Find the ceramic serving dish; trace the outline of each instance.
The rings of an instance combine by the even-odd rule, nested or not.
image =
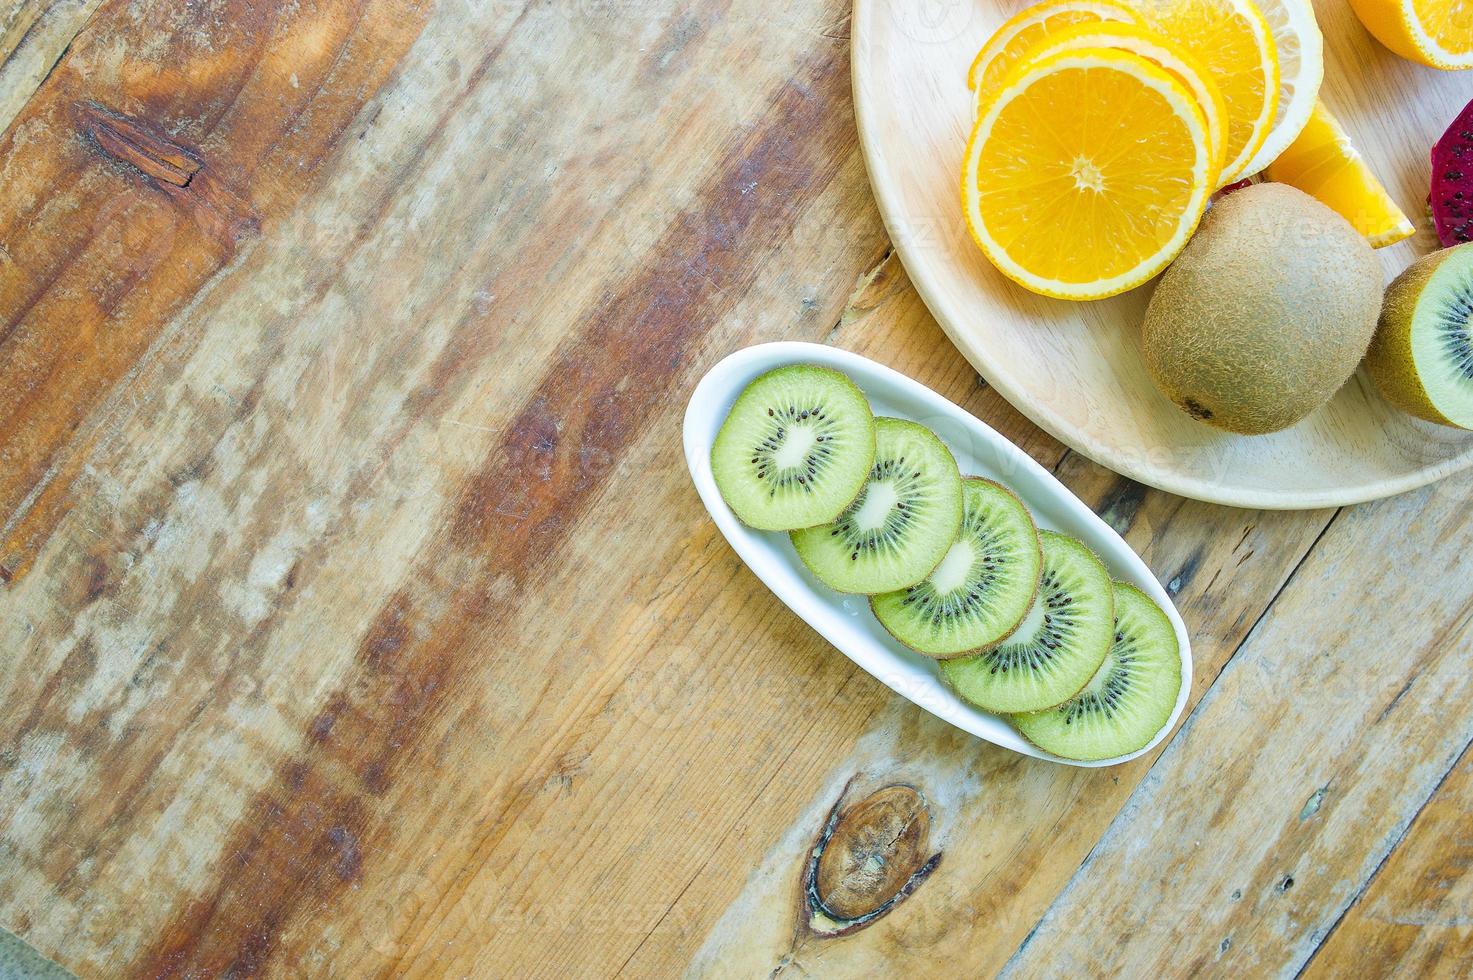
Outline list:
[[[1169,596],[1149,569],[1120,536],[1037,462],[993,429],[918,382],[862,356],[823,345],[781,341],[738,350],[714,366],[695,387],[684,418],[684,450],[695,486],[717,526],[747,565],[784,603],[844,654],[884,684],[922,708],[977,737],[1028,756],[1092,768],[1120,763],[1149,751],[1177,725],[1191,687],[1192,665],[1188,633]],[[757,375],[790,362],[819,364],[844,372],[865,392],[876,414],[910,419],[930,427],[948,444],[964,474],[989,477],[1013,489],[1030,508],[1039,526],[1073,535],[1094,550],[1115,578],[1134,584],[1157,602],[1170,618],[1180,644],[1183,683],[1169,721],[1144,749],[1121,758],[1085,763],[1062,759],[1033,747],[1005,720],[961,701],[944,682],[936,662],[911,651],[890,636],[873,617],[865,597],[839,594],[820,583],[799,560],[785,533],[757,531],[742,524],[722,499],[711,472],[710,453],[716,434],[740,391]]]

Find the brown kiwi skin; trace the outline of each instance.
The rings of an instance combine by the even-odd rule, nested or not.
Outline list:
[[[1363,362],[1366,373],[1385,400],[1406,413],[1433,423],[1462,428],[1436,408],[1417,375],[1411,350],[1411,336],[1414,313],[1428,283],[1440,265],[1455,252],[1473,249],[1473,242],[1430,253],[1416,260],[1393,280],[1386,290],[1376,332]]]
[[[946,655],[932,654],[916,650],[897,635],[882,621],[875,617],[876,621],[898,642],[917,653],[934,660],[948,660],[985,653],[997,648],[1011,636],[1026,618],[1036,597],[1042,572],[1041,555],[1041,542],[1036,522],[1033,518],[1031,510],[1012,489],[996,481],[976,476],[963,476],[963,486],[969,482],[978,482],[990,484],[1017,500],[1029,517],[1033,535],[1034,549],[1040,555],[1039,574],[1035,580],[1030,598],[1021,615],[1009,628],[997,642],[974,649]],[[873,605],[873,596],[869,600]],[[943,552],[942,561],[946,557]]]
[[[1157,388],[1184,413],[1215,428],[1246,435],[1273,432],[1295,424],[1329,400],[1353,374],[1374,334],[1382,296],[1383,275],[1373,250],[1344,218],[1304,193],[1284,184],[1260,183],[1217,200],[1188,245],[1158,281],[1144,316],[1141,343],[1146,368]]]
[[[1007,715],[993,712],[988,710],[974,705],[963,696],[952,684],[946,672],[938,669],[938,673],[943,684],[949,689],[963,702],[974,709],[997,717],[1007,717]],[[1092,674],[1080,687],[1056,703],[1034,710],[1039,711],[1044,711],[1051,710],[1071,700],[1087,687],[1093,676]],[[1011,636],[1013,631],[1016,631],[1017,627],[1016,625],[1013,630],[998,643],[993,646],[958,656],[967,656],[990,652],[1005,643]],[[1104,563],[1097,553],[1079,538],[1074,538],[1075,541],[1106,568],[1107,573],[1110,573],[1110,567]],[[1115,610],[1115,601],[1113,585],[1114,579],[1113,573],[1111,573],[1110,617],[1113,625]],[[1035,536],[1037,537],[1037,526],[1035,521]],[[1035,598],[1038,586],[1036,584],[1035,589]],[[1040,566],[1040,582],[1042,569]],[[1024,618],[1026,619],[1027,612],[1025,611]],[[938,659],[952,659],[950,658],[935,658]],[[1022,620],[1020,620],[1018,625],[1021,625]]]

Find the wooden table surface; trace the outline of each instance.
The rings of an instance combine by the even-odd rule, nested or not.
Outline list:
[[[871,976],[884,969],[936,975],[1466,975],[1473,966],[1473,512],[1464,478],[1340,512],[1254,513],[1187,501],[1120,479],[1047,438],[986,387],[941,335],[890,252],[857,148],[848,83],[848,8],[842,0],[553,0],[20,0],[0,26],[0,690],[0,924],[80,975]],[[708,365],[740,345],[783,337],[828,342],[880,359],[936,388],[1016,440],[1119,528],[1172,592],[1194,635],[1196,681],[1187,718],[1167,744],[1132,764],[1093,772],[1032,761],[951,730],[864,675],[781,606],[742,565],[708,520],[686,476],[677,433],[687,391]],[[893,783],[915,788],[902,829],[869,842],[884,861],[940,860],[890,913],[842,936],[810,924],[801,890],[810,851],[828,816]]]

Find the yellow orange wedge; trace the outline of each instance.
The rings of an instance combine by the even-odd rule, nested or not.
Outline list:
[[[1287,184],[1311,195],[1344,217],[1377,249],[1402,240],[1414,234],[1414,226],[1392,200],[1353,145],[1344,129],[1322,104],[1317,102],[1303,132],[1268,168],[1264,175],[1270,180]]]
[[[1260,172],[1291,144],[1304,128],[1316,103],[1324,72],[1323,39],[1310,0],[1254,0],[1267,21],[1274,41],[1279,70],[1279,94],[1277,110],[1264,143],[1242,171],[1247,176]]]
[[[1106,21],[1139,23],[1139,18],[1129,7],[1111,0],[1045,0],[1018,13],[998,28],[978,53],[968,70],[967,83],[969,88],[979,92],[979,100],[991,95],[1026,51],[1048,33],[1073,24]]]
[[[989,260],[1005,275],[1034,292],[1065,299],[1096,299],[1126,291],[1158,273],[1186,244],[1218,179],[1205,116],[1190,91],[1167,71],[1137,54],[1117,49],[1087,48],[1059,53],[1019,64],[980,113],[967,146],[961,181],[962,202],[970,233]]]
[[[1221,180],[1225,183],[1241,177],[1267,138],[1277,112],[1279,84],[1278,58],[1269,25],[1253,0],[1135,0],[1135,7],[1149,26],[1174,40],[1197,58],[1208,70],[1220,88],[1229,110],[1228,145]]]
[[[1431,67],[1448,70],[1473,68],[1473,5],[1464,0],[1351,0],[1351,6],[1368,31],[1390,50],[1403,57]]]
[[[1092,47],[1121,49],[1140,55],[1167,70],[1191,92],[1206,118],[1215,168],[1220,169],[1225,160],[1228,118],[1228,110],[1220,90],[1202,63],[1178,45],[1155,32],[1136,24],[1103,21],[1075,25],[1052,31],[1025,53],[1024,60],[1034,60],[1063,51]]]

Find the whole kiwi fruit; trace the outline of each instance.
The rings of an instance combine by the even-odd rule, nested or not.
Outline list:
[[[1305,193],[1283,184],[1262,183],[1228,194],[1214,203],[1194,237],[1161,279],[1147,309],[1142,337],[1146,366],[1157,387],[1184,412],[1215,427],[1242,434],[1262,434],[1289,427],[1325,403],[1352,375],[1371,341],[1380,309],[1383,279],[1381,266],[1367,243],[1344,218]]]

